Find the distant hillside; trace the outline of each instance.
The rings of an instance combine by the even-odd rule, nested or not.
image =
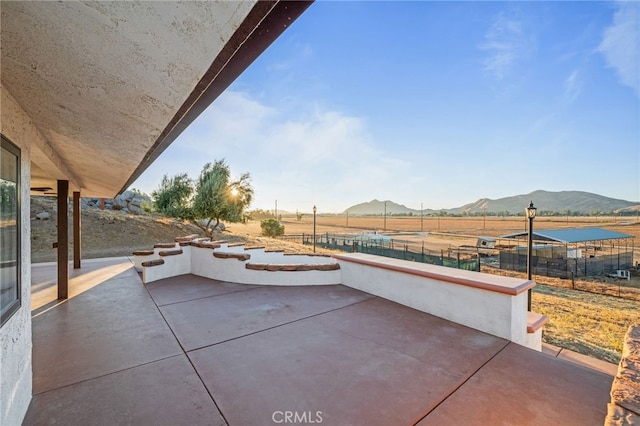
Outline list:
[[[528,194],[519,195],[497,199],[482,198],[476,201],[457,208],[439,210],[425,209],[423,214],[428,214],[441,211],[450,214],[459,214],[504,213],[508,212],[516,214],[524,211],[525,207],[532,201],[539,211],[551,211],[560,213],[569,211],[582,213],[603,212],[615,212],[634,211],[640,209],[640,203],[606,197],[601,195],[579,191],[566,191],[554,192],[538,190]],[[372,200],[372,201],[355,205],[346,209],[345,213],[357,215],[382,214],[384,210],[384,201]],[[412,209],[387,200],[387,214],[420,214],[420,210]]]
[[[380,201],[376,199],[368,202],[358,204],[350,207],[343,212],[355,215],[382,215],[385,210],[385,201]],[[399,214],[420,214],[420,210],[411,209],[403,205],[387,200],[386,211],[388,215]],[[434,211],[425,209],[424,212],[426,214]]]
[[[519,195],[493,200],[484,198],[458,208],[447,210],[451,213],[459,214],[463,213],[502,212],[521,212],[532,201],[539,211],[567,212],[566,211],[586,213],[599,211],[610,212],[628,208],[638,204],[633,202],[611,198],[591,193],[579,191],[568,191],[552,192],[540,190],[524,195]]]

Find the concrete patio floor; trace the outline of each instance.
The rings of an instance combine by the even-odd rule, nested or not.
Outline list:
[[[85,260],[81,270],[71,270],[70,300],[55,302],[55,263],[32,266],[33,360],[33,400],[23,424],[106,425],[233,425],[302,424],[350,425],[458,425],[463,424],[602,425],[613,376],[557,357],[530,349],[341,285],[306,287],[270,287],[233,284],[187,275],[143,285],[129,258]]]

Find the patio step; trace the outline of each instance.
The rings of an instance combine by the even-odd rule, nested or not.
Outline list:
[[[548,317],[544,315],[532,312],[527,312],[527,334],[533,334],[538,330],[548,321]]]
[[[155,245],[154,243],[154,248],[173,248],[177,245],[174,243],[156,243]]]
[[[243,253],[221,252],[214,252],[213,255],[214,257],[224,259],[236,259],[240,261],[245,261],[250,259],[250,254]]]
[[[183,254],[183,250],[179,249],[177,250],[161,251],[157,254],[162,257],[167,256],[171,256]]]
[[[152,255],[154,254],[154,250],[137,250],[132,253],[135,256],[147,256]]]
[[[311,264],[278,264],[256,263],[247,263],[245,266],[246,269],[254,270],[277,271],[288,271],[286,272],[295,271],[331,271],[340,269],[340,265],[337,263]]]
[[[146,261],[141,264],[144,267],[150,267],[162,265],[165,263],[163,259],[156,259],[154,260]]]
[[[192,241],[190,244],[191,246],[199,248],[208,248],[212,249],[219,248],[222,246],[220,244],[214,243],[210,241]]]

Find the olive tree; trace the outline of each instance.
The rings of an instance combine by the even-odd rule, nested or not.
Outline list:
[[[230,222],[244,222],[247,218],[246,209],[253,199],[253,189],[250,182],[250,175],[246,172],[237,179],[232,181],[230,169],[224,160],[218,160],[213,163],[206,163],[197,180],[189,180],[186,174],[181,174],[172,178],[164,177],[159,189],[151,193],[155,201],[157,210],[169,216],[189,220],[203,231],[210,238],[222,220]]]

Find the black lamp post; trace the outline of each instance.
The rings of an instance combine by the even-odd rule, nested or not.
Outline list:
[[[527,276],[528,280],[532,280],[532,251],[533,225],[533,221],[536,216],[536,208],[531,201],[529,206],[525,209],[526,215],[529,221],[528,236],[527,266]],[[528,291],[528,311],[531,311],[531,299],[532,291],[530,288]]]
[[[315,254],[316,250],[316,215],[317,209],[315,205],[313,207],[313,251]]]

